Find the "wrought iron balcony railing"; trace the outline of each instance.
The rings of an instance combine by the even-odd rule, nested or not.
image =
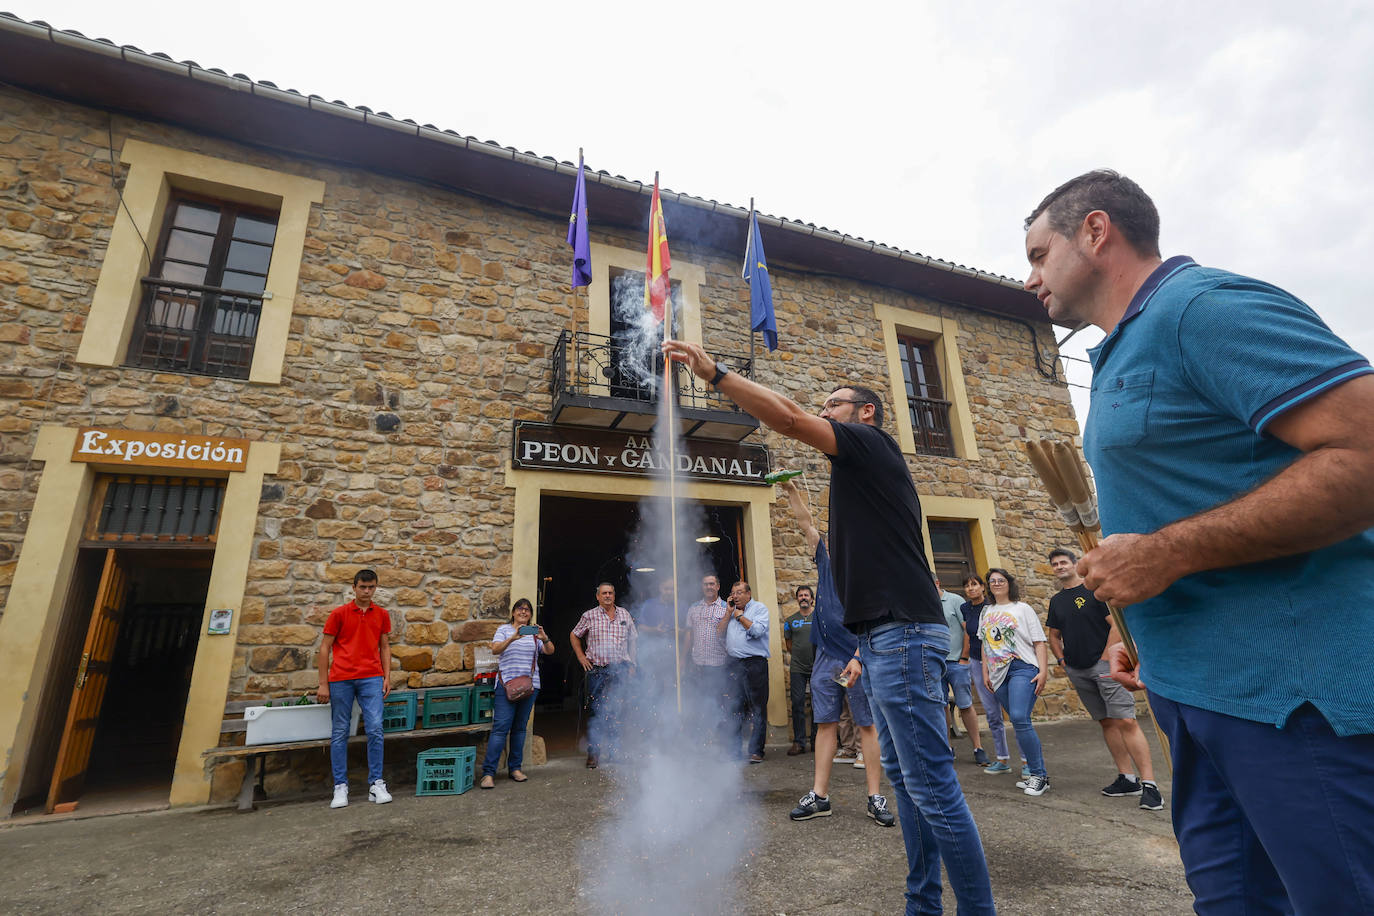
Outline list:
[[[197,285],[171,282],[155,278],[143,278],[144,293],[127,360],[129,366],[233,378],[246,378],[250,370],[263,299],[263,294]]]
[[[950,420],[950,401],[926,398],[916,398],[907,396],[916,453],[940,456],[954,456]]]
[[[656,348],[636,344],[605,335],[563,330],[553,352],[551,385],[555,421],[612,428],[647,428],[655,417],[658,389],[663,385],[663,358]],[[672,371],[676,400],[690,436],[694,431],[713,438],[740,438],[757,428],[757,421],[737,409],[734,403],[679,364]],[[741,376],[752,377],[753,361],[746,355],[720,354],[719,358]]]

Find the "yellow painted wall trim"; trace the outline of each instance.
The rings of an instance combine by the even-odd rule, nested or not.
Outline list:
[[[250,447],[245,471],[229,475],[223,502],[213,562],[170,794],[171,805],[202,804],[209,800],[211,786],[203,752],[217,745],[237,642],[237,638],[264,477],[276,473],[280,458],[280,443],[254,442]],[[208,635],[209,611],[214,608],[234,608],[230,632],[224,635]]]
[[[875,316],[881,325],[888,368],[898,440],[904,453],[915,454],[915,445],[908,400],[906,395],[901,357],[897,339],[899,334],[909,334],[935,343],[938,366],[947,398],[951,402],[950,421],[956,456],[970,460],[978,460],[978,452],[958,345],[959,326],[956,320],[881,304],[875,305]]]
[[[124,190],[124,206],[117,213],[77,356],[79,364],[110,367],[124,363],[142,294],[140,279],[152,270],[143,241],[151,249],[157,244],[166,207],[173,188],[279,209],[279,222],[266,284],[271,297],[263,302],[249,382],[274,385],[280,382],[311,204],[323,201],[325,183],[317,180],[130,139],[121,152],[120,161],[130,167]]]
[[[979,576],[984,575],[988,568],[1002,565],[997,547],[995,529],[996,505],[992,499],[934,496],[919,494],[923,515],[923,536],[927,559],[933,556],[928,524],[929,520],[944,521],[964,521],[971,524],[971,540],[974,553],[975,571]]]
[[[590,498],[636,500],[661,494],[661,482],[648,478],[620,478],[603,475],[514,469],[507,463],[505,474],[507,485],[515,490],[515,514],[513,533],[511,595],[537,595],[540,500],[544,495]],[[770,606],[770,641],[768,719],[771,724],[781,726],[787,724],[787,687],[782,662],[780,610],[769,602],[777,593],[769,509],[777,496],[773,487],[686,481],[681,488],[681,497],[693,501],[742,507],[744,511],[744,554],[752,576],[750,583],[754,596]]]
[[[0,619],[0,817],[9,816],[20,788],[42,698],[41,694],[69,584],[73,574],[86,507],[90,499],[94,475],[87,465],[69,462],[77,437],[77,429],[46,425],[40,429],[33,457],[45,465],[27,528],[4,615]]]

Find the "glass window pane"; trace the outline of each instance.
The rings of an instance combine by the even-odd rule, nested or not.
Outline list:
[[[270,245],[274,242],[277,222],[273,219],[245,214],[237,216],[233,233],[233,238],[237,240],[246,240]]]
[[[174,228],[169,235],[165,256],[170,259],[201,264],[208,264],[213,246],[215,236]]]
[[[196,285],[205,285],[206,270],[205,266],[200,266],[171,261],[165,261],[162,267],[161,274],[162,279],[176,283],[184,283]]]
[[[217,233],[220,219],[220,209],[210,204],[182,202],[177,205],[177,211],[173,222],[174,226],[198,230],[212,234]]]
[[[232,270],[237,270],[266,275],[271,255],[271,247],[253,243],[240,241],[235,241],[230,244],[225,267]]]
[[[225,270],[220,284],[220,288],[248,292],[262,292],[265,288],[265,276]]]

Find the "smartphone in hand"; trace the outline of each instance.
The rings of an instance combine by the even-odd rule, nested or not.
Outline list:
[[[539,631],[539,627],[534,625],[526,625],[520,627],[517,634],[521,636],[528,635],[538,635]]]

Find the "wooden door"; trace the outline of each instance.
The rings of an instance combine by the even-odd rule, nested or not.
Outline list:
[[[121,564],[116,550],[108,549],[78,669],[45,810],[51,814],[59,804],[74,803],[81,793],[94,742],[102,703],[108,684],[120,621],[128,591],[128,571]]]

